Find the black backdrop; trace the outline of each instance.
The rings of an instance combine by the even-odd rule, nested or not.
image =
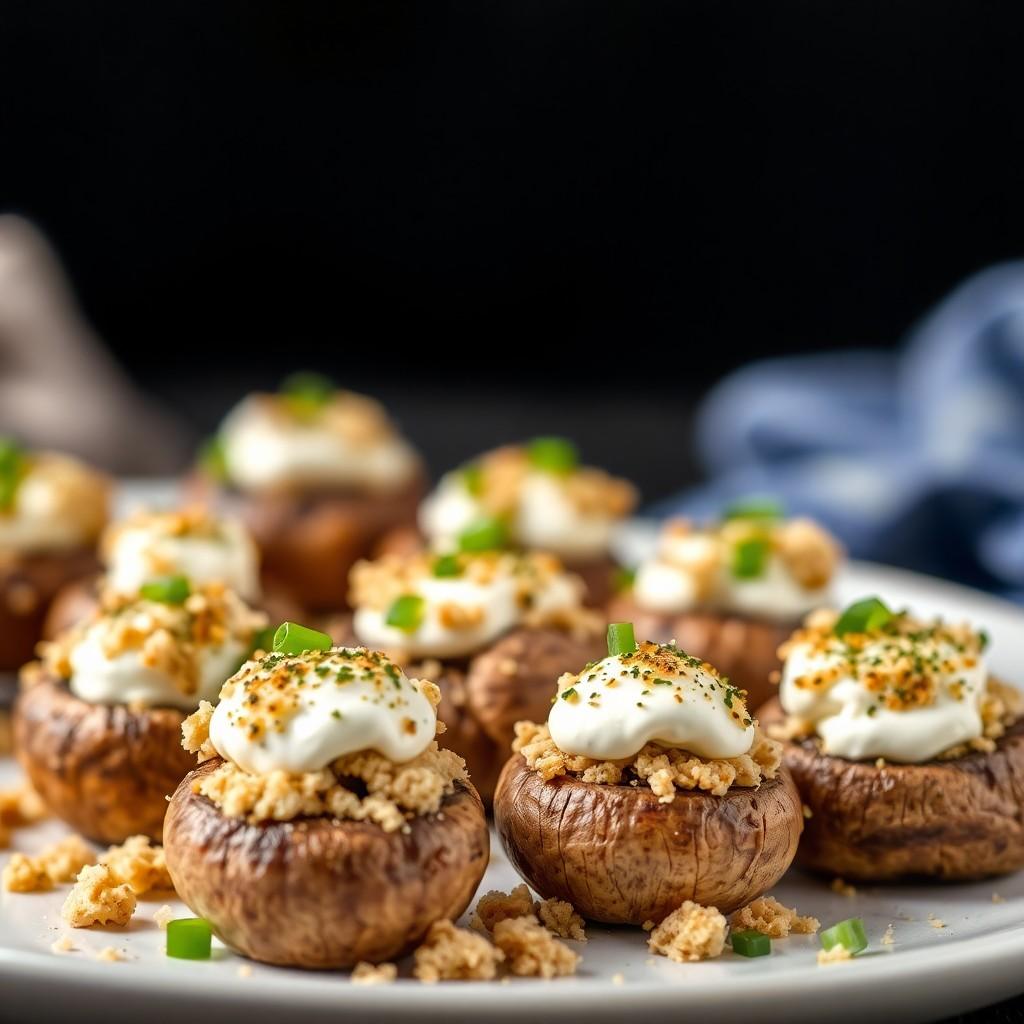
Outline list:
[[[704,387],[728,369],[758,355],[826,347],[893,344],[925,309],[963,276],[990,262],[1020,255],[1024,238],[1019,4],[772,1],[431,3],[343,2],[64,3],[7,0],[0,12],[0,206],[35,218],[61,248],[90,318],[139,380],[173,401],[203,429],[243,386],[273,380],[296,365],[318,365],[402,404],[433,461],[440,465],[504,434],[554,426],[582,433],[593,455],[625,470],[640,446],[652,455],[633,471],[653,496],[690,474],[688,415]],[[640,406],[640,428],[617,407],[624,391]]]

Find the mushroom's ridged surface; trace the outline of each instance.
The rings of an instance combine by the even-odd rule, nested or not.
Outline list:
[[[967,880],[1011,872],[1024,867],[1024,724],[1023,720],[1010,728],[991,753],[974,752],[956,759],[915,764],[856,762],[823,754],[815,741],[785,743],[784,758],[811,813],[797,858],[801,866],[855,880],[880,882],[919,875],[951,880]],[[777,699],[762,710],[763,726],[783,719]]]
[[[65,683],[46,676],[20,693],[13,714],[15,749],[22,769],[51,810],[84,836],[102,843],[120,843],[131,835],[144,834],[159,842],[168,796],[194,764],[194,758],[181,748],[181,726],[184,716],[179,710],[166,708],[132,709],[122,705],[109,706],[86,703],[72,694]]]
[[[735,787],[720,798],[701,791],[679,792],[671,803],[662,804],[648,787],[598,785],[563,776],[546,781],[527,767],[522,755],[515,755],[506,765],[499,780],[494,809],[496,827],[509,858],[525,880],[545,898],[556,897],[571,902],[584,917],[596,921],[639,925],[649,920],[658,922],[687,899],[729,913],[767,891],[779,880],[795,856],[803,819],[797,789],[786,771],[756,789]]]
[[[339,821],[326,817],[255,823],[224,816],[210,800],[192,791],[194,782],[224,763],[218,757],[199,766],[181,782],[169,806],[163,835],[168,866],[178,894],[195,913],[207,919],[223,942],[252,959],[280,965],[319,968],[349,967],[360,961],[379,962],[397,957],[417,943],[436,919],[459,917],[468,906],[489,862],[489,837],[481,800],[472,786],[457,781],[455,791],[443,801],[440,814],[411,818],[408,831],[387,832],[370,822]]]

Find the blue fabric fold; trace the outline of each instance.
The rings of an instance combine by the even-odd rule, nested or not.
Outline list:
[[[753,494],[778,496],[791,514],[811,514],[832,528],[853,555],[940,575],[1024,600],[1024,261],[987,269],[960,286],[916,327],[898,353],[848,352],[773,359],[751,364],[727,377],[709,393],[698,414],[696,444],[709,481],[655,507],[654,512],[712,518],[730,501]]]

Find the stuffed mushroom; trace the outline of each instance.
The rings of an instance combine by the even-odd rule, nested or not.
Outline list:
[[[751,708],[755,708],[775,694],[769,678],[779,667],[776,650],[809,611],[829,603],[830,585],[841,558],[840,545],[819,526],[808,519],[783,519],[775,506],[761,502],[736,505],[722,522],[698,528],[683,518],[668,521],[662,529],[656,554],[637,568],[632,584],[609,603],[609,618],[631,619],[643,635],[675,643],[711,662],[747,692]]]
[[[628,623],[610,626],[608,657],[558,679],[558,693],[545,725],[519,722],[514,754],[502,771],[494,801],[495,824],[508,856],[523,878],[543,897],[569,900],[584,917],[613,924],[657,923],[687,900],[728,913],[766,892],[779,880],[795,856],[803,821],[800,799],[788,771],[780,763],[780,745],[762,735],[742,697],[712,666],[670,644],[636,643]]]
[[[506,446],[485,454],[442,478],[435,491],[424,500],[419,512],[419,527],[432,550],[452,551],[468,538],[471,543],[483,532],[494,532],[498,538],[518,549],[551,551],[585,581],[587,604],[600,607],[610,595],[615,566],[610,549],[616,527],[633,511],[637,492],[627,481],[613,477],[600,470],[579,465],[576,449],[570,442],[557,438],[539,438],[523,446]],[[392,547],[407,547],[409,534],[389,539]]]
[[[838,614],[828,610],[813,614],[783,647],[784,665],[778,699],[764,709],[763,719],[771,733],[785,739],[784,756],[810,812],[797,860],[807,868],[856,880],[879,881],[916,877],[962,880],[1006,873],[1024,867],[1024,725],[1020,692],[992,678],[986,666],[984,634],[965,625],[922,621],[905,612],[895,613],[877,598],[866,598]]]
[[[81,833],[99,842],[118,843],[136,833],[160,840],[167,797],[192,765],[180,743],[180,723],[203,700],[214,699],[224,679],[250,654],[267,622],[264,616],[249,609],[240,598],[217,583],[193,589],[183,576],[149,585],[133,598],[108,593],[92,617],[43,647],[43,660],[26,666],[13,713],[14,750],[23,769],[49,808]]]
[[[90,576],[97,570],[96,541],[108,518],[110,486],[106,477],[72,458],[50,452],[29,452],[8,439],[0,439],[0,671],[16,670],[33,656],[50,604],[61,589],[73,581]]]
[[[279,630],[274,652],[248,663],[224,685],[216,710],[205,704],[185,724],[186,743],[203,762],[181,782],[170,803],[163,835],[168,865],[177,893],[234,950],[262,962],[310,968],[336,968],[393,959],[414,946],[437,920],[457,918],[468,906],[489,861],[489,837],[482,805],[458,756],[436,744],[438,689],[432,682],[410,679],[385,655],[362,648],[333,648],[324,634],[287,624]]]
[[[582,582],[550,554],[483,551],[434,556],[423,552],[405,556],[390,555],[357,564],[352,571],[350,598],[354,613],[329,625],[329,632],[341,643],[355,643],[386,650],[411,672],[435,677],[442,691],[441,718],[447,723],[446,743],[466,760],[472,777],[485,802],[490,802],[499,771],[507,756],[517,719],[545,716],[553,694],[553,680],[570,668],[603,653],[603,622],[593,610],[582,606]]]
[[[346,575],[354,561],[372,552],[376,542],[388,531],[414,522],[416,507],[423,491],[423,470],[417,454],[399,434],[382,407],[368,397],[336,389],[328,380],[312,374],[298,374],[287,380],[278,394],[260,393],[248,396],[227,416],[215,441],[206,448],[199,471],[187,484],[190,494],[240,517],[252,532],[261,551],[263,580],[268,593],[280,591],[300,605],[312,610],[333,610],[345,606]]]

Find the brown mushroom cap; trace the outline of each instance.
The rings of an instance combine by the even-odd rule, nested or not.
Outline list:
[[[184,715],[176,709],[160,708],[134,710],[122,705],[107,706],[87,703],[74,696],[63,681],[46,676],[20,693],[12,713],[16,755],[28,778],[52,811],[83,835],[102,843],[119,843],[131,835],[144,834],[159,842],[169,795],[194,764],[194,759],[181,747],[181,725]]]
[[[769,890],[782,876],[796,853],[803,820],[799,796],[789,774],[784,771],[756,789],[735,787],[720,798],[698,790],[679,792],[671,803],[662,804],[648,787],[593,785],[565,775],[545,782],[538,773],[528,769],[522,755],[515,755],[506,765],[499,780],[494,806],[495,825],[507,854],[519,873],[542,897],[568,900],[588,920],[639,925],[649,920],[658,922],[688,899],[729,913]]]
[[[606,608],[609,621],[631,621],[637,637],[663,643],[673,641],[682,649],[711,663],[734,683],[748,693],[747,705],[753,711],[776,694],[776,686],[768,679],[771,673],[781,667],[776,650],[800,624],[799,620],[783,623],[712,612],[691,612],[672,615],[648,611],[639,607],[631,595],[623,594],[613,599]]]
[[[455,919],[466,910],[489,861],[489,836],[480,798],[471,785],[457,782],[455,792],[444,800],[440,814],[413,818],[407,831],[387,832],[370,822],[338,821],[326,817],[251,824],[241,818],[226,818],[210,800],[193,792],[193,783],[222,764],[220,758],[203,763],[181,782],[169,805],[164,834],[167,864],[177,892],[192,910],[209,921],[218,937],[244,955],[266,963],[313,968],[349,967],[361,960],[376,962],[392,959],[415,945],[436,919]]]
[[[857,762],[823,754],[814,741],[785,743],[784,758],[810,811],[797,859],[802,867],[855,880],[880,881],[919,876],[956,880],[967,880],[1012,872],[1024,867],[1024,720],[1016,722],[999,741],[993,753],[974,752],[953,760],[908,764]],[[777,698],[761,710],[762,726],[785,718]]]

